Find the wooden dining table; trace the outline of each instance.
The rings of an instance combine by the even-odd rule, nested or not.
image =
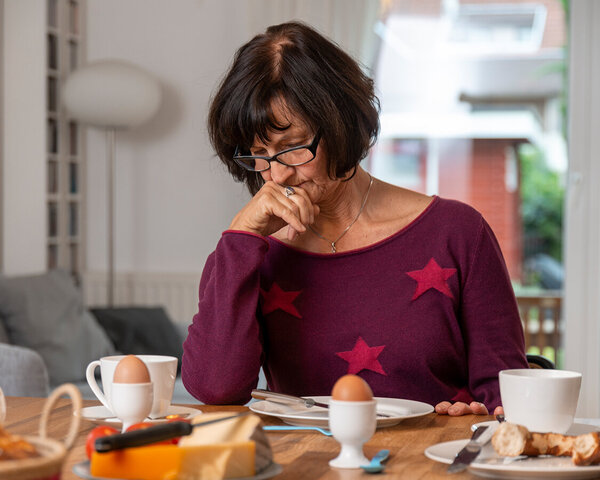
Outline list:
[[[451,479],[456,480],[476,478],[473,474],[466,472],[450,475],[446,473],[447,466],[429,459],[423,454],[426,448],[437,443],[470,437],[471,424],[494,419],[490,416],[475,416],[449,417],[432,413],[421,417],[407,419],[395,426],[378,429],[371,439],[364,446],[365,455],[370,458],[380,449],[389,449],[390,456],[386,463],[385,471],[374,478],[423,479]],[[361,470],[345,470],[331,468],[327,462],[337,456],[340,447],[335,439],[314,431],[267,432],[273,450],[274,460],[283,467],[276,479],[309,479],[316,480],[373,478]],[[10,433],[24,435],[37,435],[44,398],[22,397],[6,397],[7,413],[4,426]],[[63,467],[62,480],[74,480],[78,478],[72,471],[74,465],[86,460],[85,447],[86,435],[97,425],[82,418],[75,442],[68,454]],[[48,424],[48,436],[59,440],[67,435],[73,414],[70,401],[61,397],[52,409]],[[221,411],[244,411],[247,407],[233,406],[186,405],[206,412]],[[283,425],[279,418],[263,416],[263,422],[268,425]],[[98,401],[83,401],[84,407],[99,405]]]

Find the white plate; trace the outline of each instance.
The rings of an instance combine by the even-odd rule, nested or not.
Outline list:
[[[558,478],[563,479],[585,479],[598,478],[600,474],[600,465],[588,466],[574,466],[570,457],[553,457],[549,456],[535,457],[515,461],[511,461],[510,457],[501,457],[496,454],[491,444],[487,443],[477,458],[469,467],[470,472],[480,477],[504,479]],[[425,455],[435,461],[447,464],[451,464],[458,452],[468,443],[468,439],[462,439],[433,445],[425,450]],[[566,434],[577,435],[597,430],[592,425],[574,424]],[[481,422],[482,426],[490,422]]]
[[[264,400],[252,403],[248,406],[253,412],[264,415],[274,416],[291,425],[304,426],[308,425],[328,428],[328,410],[321,407],[314,407],[308,408],[298,405],[284,405]],[[426,415],[434,411],[433,406],[422,402],[410,400],[376,397],[378,411],[392,416],[388,418],[378,417],[377,422],[378,428],[396,425],[405,419]],[[309,396],[316,401],[329,404],[330,396]]]
[[[103,406],[83,407],[80,412],[74,412],[74,415],[79,415],[83,418],[98,424],[111,425],[119,425],[122,423],[120,419],[116,418],[106,407]],[[183,406],[171,405],[168,409],[166,415],[177,415],[181,418],[185,419],[190,418],[196,415],[202,414],[201,410]],[[147,418],[144,422],[153,423],[162,423],[168,420],[165,418],[153,419]]]
[[[261,480],[268,479],[282,472],[282,465],[273,462],[265,469],[256,475],[251,477],[239,477],[231,480]],[[73,473],[74,473],[81,478],[88,480],[120,480],[118,479],[106,479],[103,477],[95,477],[90,474],[90,461],[83,461],[73,466]]]

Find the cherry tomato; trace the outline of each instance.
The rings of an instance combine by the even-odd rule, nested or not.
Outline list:
[[[141,423],[137,423],[133,424],[126,429],[126,432],[134,431],[135,430],[144,429],[152,426],[152,423],[146,422],[139,422]]]
[[[98,426],[91,430],[88,435],[86,439],[86,443],[85,448],[88,459],[91,459],[91,455],[95,450],[95,440],[102,437],[119,433],[116,429],[109,426]]]
[[[174,418],[167,418],[167,422],[180,422],[191,423],[191,420],[186,418],[172,417]]]

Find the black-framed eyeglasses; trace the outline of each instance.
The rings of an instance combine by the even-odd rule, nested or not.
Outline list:
[[[243,154],[237,146],[234,153],[233,160],[244,169],[255,172],[261,172],[267,170],[271,167],[271,162],[274,161],[286,166],[298,166],[303,165],[311,161],[315,158],[317,149],[321,136],[320,131],[314,138],[311,144],[293,147],[282,151],[272,156],[263,156]]]

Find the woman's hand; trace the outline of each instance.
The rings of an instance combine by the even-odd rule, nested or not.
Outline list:
[[[462,402],[456,402],[453,404],[447,401],[444,401],[437,404],[435,408],[436,413],[444,415],[459,416],[470,414],[483,415],[488,415],[489,413],[485,405],[482,403],[474,401],[469,404]],[[494,409],[494,415],[504,414],[503,406],[499,406]]]
[[[309,225],[314,223],[315,216],[319,214],[319,206],[313,205],[305,191],[297,187],[293,187],[294,193],[286,197],[284,187],[272,181],[267,181],[259,191],[234,218],[228,229],[245,231],[263,236],[267,236],[278,231],[288,225],[287,239],[292,240],[300,233],[304,233]]]

